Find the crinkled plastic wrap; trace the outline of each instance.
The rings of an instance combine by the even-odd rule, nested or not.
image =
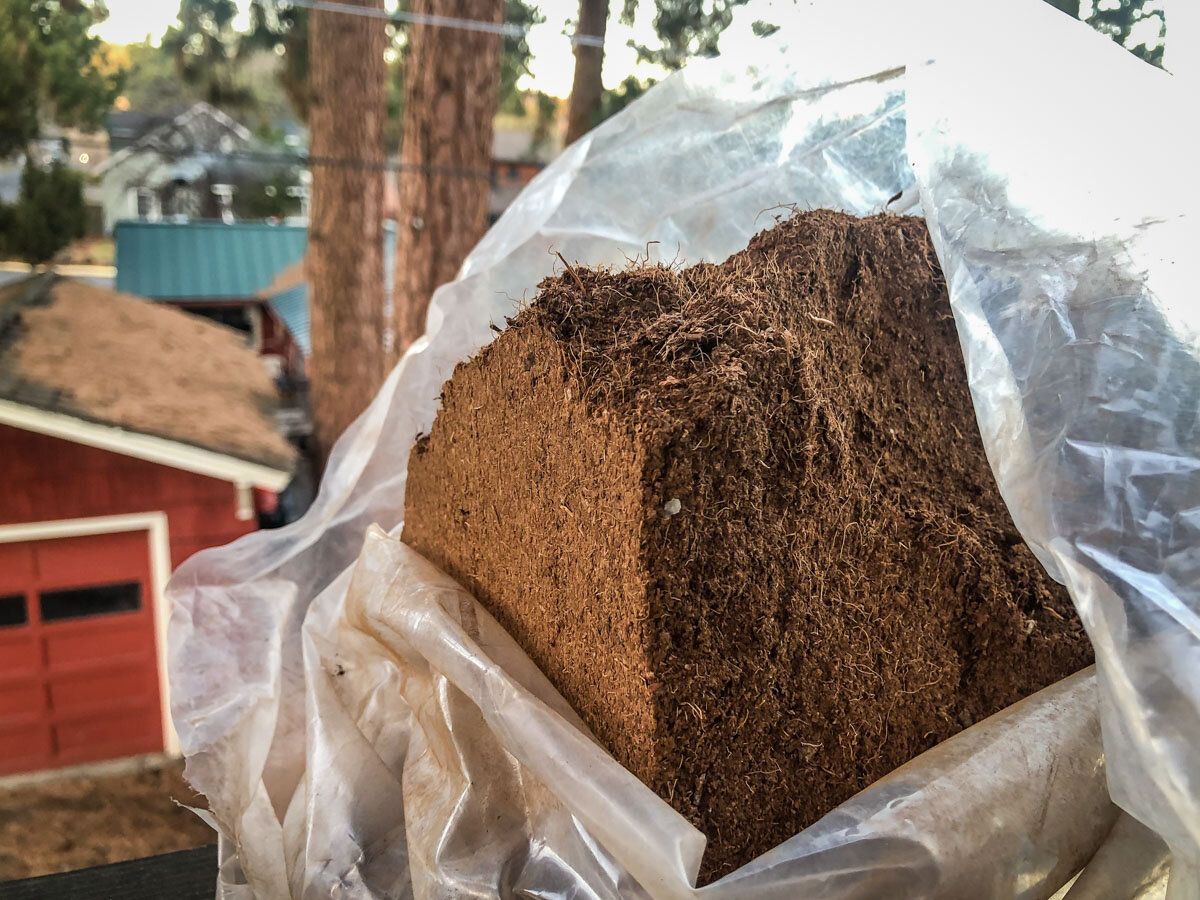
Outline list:
[[[1200,280],[1195,217],[1200,195],[1190,171],[1196,101],[1162,71],[1138,63],[1112,42],[1085,33],[1044,4],[1032,4],[1023,18],[1000,17],[991,41],[964,41],[970,12],[949,10],[927,60],[907,72],[909,147],[931,233],[946,275],[985,449],[1015,522],[1043,564],[1068,587],[1096,651],[1110,792],[1115,802],[1163,836],[1174,852],[1173,895],[1200,897],[1194,866],[1200,852],[1200,437]],[[1020,43],[1022,63],[1014,66],[1011,48]]]
[[[467,259],[457,280],[434,293],[425,334],[335,448],[316,503],[301,522],[195,556],[171,581],[170,663],[172,710],[192,783],[207,796],[221,839],[220,897],[868,897],[1047,897],[1091,856],[1113,822],[1096,722],[1099,705],[1113,798],[1168,840],[1175,854],[1172,891],[1189,897],[1200,834],[1194,803],[1200,729],[1197,402],[1195,262],[1182,253],[1194,189],[1185,184],[1182,138],[1168,79],[1036,0],[987,5],[987,34],[966,18],[971,2],[938,11],[945,30],[903,41],[898,24],[838,2],[816,11],[790,47],[761,43],[751,64],[730,57],[688,66],[567,150],[525,190]],[[1097,648],[1098,675],[1069,679],[920,756],[770,853],[698,892],[692,886],[704,838],[605,753],[518,648],[470,598],[394,538],[401,521],[408,449],[435,416],[440,388],[455,364],[480,348],[562,256],[585,263],[623,265],[628,258],[721,261],[792,205],[867,212],[914,209],[919,194],[948,280],[985,445],[1016,522],[1049,570],[1068,584]],[[1106,881],[1098,867],[1084,896]]]

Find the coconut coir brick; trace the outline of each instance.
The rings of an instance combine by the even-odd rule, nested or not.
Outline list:
[[[1065,592],[1049,579],[1017,533],[997,492],[978,434],[946,291],[922,220],[896,217],[856,218],[824,211],[799,215],[762,234],[722,265],[575,272],[542,282],[539,298],[445,385],[441,414],[410,460],[404,539],[470,589],[522,645],[615,757],[709,837],[701,880],[723,874],[784,840],[889,771],[961,729],[1090,663],[1091,649]]]

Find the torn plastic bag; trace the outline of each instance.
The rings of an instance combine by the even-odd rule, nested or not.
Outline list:
[[[961,733],[887,776],[799,835],[701,891],[692,888],[705,842],[697,830],[604,751],[520,648],[468,593],[403,543],[373,528],[349,586],[338,642],[322,660],[322,697],[335,707],[372,718],[388,704],[397,715],[409,710],[415,719],[405,756],[382,760],[403,773],[410,870],[416,897],[484,896],[709,898],[826,897],[878,898],[1048,897],[1089,859],[1117,816],[1104,787],[1095,682],[1088,669]],[[387,697],[379,696],[375,680],[349,679],[347,673],[385,660],[392,665]],[[352,766],[342,766],[342,776],[356,792],[371,793],[378,773],[357,777]]]
[[[873,4],[834,3],[809,11],[791,46],[756,44],[752,65],[734,56],[690,65],[572,146],[531,183],[432,301],[426,330],[335,449],[315,505],[300,523],[200,554],[181,567],[171,585],[170,667],[173,713],[193,784],[207,796],[221,835],[220,894],[227,897],[400,897],[452,883],[462,896],[495,896],[497,883],[530,896],[674,896],[685,889],[699,836],[665,814],[655,847],[678,841],[650,872],[617,827],[580,817],[541,775],[529,756],[528,699],[482,708],[479,689],[521,683],[566,722],[576,724],[498,636],[472,645],[452,616],[404,632],[386,616],[347,620],[347,587],[368,526],[399,527],[409,447],[433,419],[440,386],[554,266],[553,250],[582,263],[622,265],[628,257],[715,262],[742,248],[782,203],[872,213],[898,194],[904,210],[916,192],[906,147],[906,111],[922,201],[950,287],[986,448],[1015,520],[1043,562],[1068,583],[1097,649],[1104,740],[1116,800],[1168,839],[1175,856],[1172,890],[1187,891],[1200,828],[1191,804],[1200,736],[1197,516],[1195,329],[1184,328],[1196,261],[1177,255],[1193,190],[1179,157],[1187,148],[1169,79],[1036,0],[950,4],[916,20],[929,34],[920,43]],[[799,880],[810,896],[865,896],[885,882],[954,885],[974,858],[951,823],[879,832],[893,799],[916,815],[920,791],[946,785],[983,820],[995,813],[958,780],[905,781],[930,761],[920,758],[730,878],[770,895],[772,873]],[[1045,793],[1048,808],[1081,810],[1052,834],[997,813],[1001,843],[981,896],[1047,896],[1079,847],[1099,840],[1102,799],[1082,789]],[[412,572],[378,548],[394,546],[376,535],[354,578],[359,586]],[[1082,719],[1056,733],[1055,766],[1092,756]],[[1154,164],[1125,177],[1106,155],[1112,146],[1132,160],[1153,133]],[[1004,712],[998,737],[974,727],[933,753],[1007,740]],[[1116,123],[1105,97],[1120,97],[1142,117],[1135,129]],[[461,724],[480,740],[447,741],[440,721]],[[635,808],[604,807],[634,825],[654,805]],[[953,771],[977,771],[973,748]],[[1027,784],[1053,789],[1034,766]],[[1030,166],[1055,176],[1031,183]],[[393,599],[418,585],[393,583]]]
[[[1110,792],[1115,802],[1162,836],[1173,852],[1171,897],[1200,897],[1195,865],[1200,856],[1200,435],[1200,265],[1195,252],[1200,191],[1190,169],[1195,126],[1194,99],[1169,76],[1040,3],[1029,3],[1021,16],[997,15],[991,40],[968,40],[979,19],[972,3],[946,7],[924,61],[907,69],[908,150],[918,177],[921,201],[946,277],[984,447],[1018,529],[1052,575],[1067,586],[1095,649]],[[1153,165],[1114,172],[1112,161],[1142,157],[1153,146]],[[1112,110],[1138,110],[1137,127],[1114,126]],[[1063,63],[1088,86],[1072,92]],[[1012,50],[1019,43],[1023,62],[1014,66]]]

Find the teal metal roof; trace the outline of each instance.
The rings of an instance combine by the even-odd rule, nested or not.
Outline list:
[[[116,290],[154,299],[232,299],[251,298],[268,286],[280,270],[304,257],[307,239],[307,227],[261,223],[183,222],[184,223],[132,221],[117,222],[115,230],[117,273]]]
[[[309,292],[307,281],[268,297],[268,303],[287,327],[305,356],[311,355]],[[384,224],[384,289],[385,301],[391,303],[394,293],[394,264],[396,253],[396,226],[394,221],[388,219]]]
[[[310,333],[309,300],[308,286],[305,281],[291,288],[269,297],[268,302],[287,328],[305,356],[309,356],[311,351]]]

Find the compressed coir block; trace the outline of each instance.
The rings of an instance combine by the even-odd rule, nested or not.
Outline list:
[[[701,881],[724,874],[796,833],[873,781],[962,728],[1087,665],[1092,652],[1068,598],[1023,544],[998,493],[980,441],[943,281],[922,220],[885,216],[861,219],[820,210],[784,221],[720,265],[571,271],[542,283],[539,295],[487,349],[455,370],[431,433],[419,440],[410,462],[403,539],[468,587],[524,648],[617,759],[707,835]]]

